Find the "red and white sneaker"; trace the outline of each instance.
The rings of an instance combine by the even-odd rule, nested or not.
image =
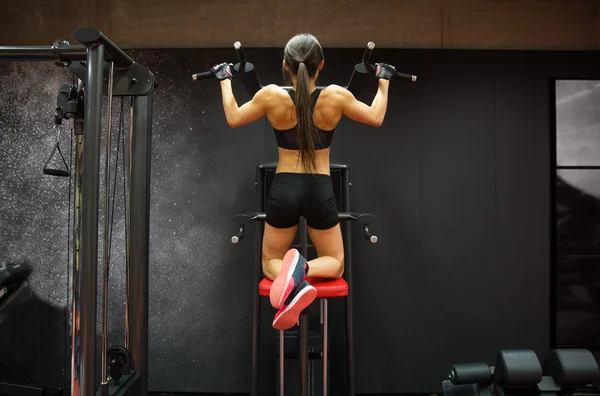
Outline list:
[[[270,291],[270,301],[272,306],[277,309],[281,308],[284,302],[290,294],[301,282],[305,280],[307,260],[299,253],[297,249],[290,249],[286,254],[283,259],[281,271],[272,284]]]
[[[300,284],[289,296],[282,307],[276,314],[273,321],[273,327],[278,330],[285,330],[289,329],[298,323],[299,317],[303,310],[309,306],[315,299],[317,295],[317,290],[305,280],[300,283]]]

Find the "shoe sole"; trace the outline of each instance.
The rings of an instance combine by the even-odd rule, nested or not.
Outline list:
[[[293,274],[299,261],[300,254],[295,248],[287,252],[283,259],[282,267],[279,275],[274,281],[270,290],[270,301],[272,306],[277,309],[280,309],[287,298],[294,288]]]
[[[314,301],[317,295],[317,291],[313,286],[309,285],[302,289],[287,307],[275,316],[273,323],[273,327],[278,330],[287,330],[294,326],[298,321],[301,313],[306,308]]]

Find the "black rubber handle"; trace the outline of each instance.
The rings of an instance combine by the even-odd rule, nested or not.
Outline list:
[[[192,75],[192,79],[195,81],[197,81],[210,78],[214,78],[215,76],[212,71],[207,71],[198,73]]]
[[[417,80],[417,76],[415,75],[398,72],[397,71],[393,78],[397,78],[409,81],[414,82]]]
[[[44,174],[54,176],[65,177],[69,177],[70,175],[70,173],[69,172],[64,170],[50,169],[44,169],[43,172]]]
[[[396,72],[393,76],[393,78],[396,78],[409,81],[414,82],[418,79],[416,75],[399,72]],[[369,64],[368,67],[371,71],[375,72],[377,70],[377,66],[374,64]]]

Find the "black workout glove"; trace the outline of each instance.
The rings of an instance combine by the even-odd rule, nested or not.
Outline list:
[[[232,79],[233,77],[233,67],[232,69],[233,64],[228,63],[224,62],[225,63],[218,64],[212,67],[211,71],[219,81],[221,81],[225,79]]]
[[[389,80],[395,75],[396,71],[395,67],[385,63],[376,63],[376,70],[375,74],[377,79],[383,78]]]

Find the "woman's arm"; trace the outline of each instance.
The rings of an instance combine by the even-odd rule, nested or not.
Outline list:
[[[349,91],[341,87],[338,87],[338,92],[341,98],[341,106],[343,114],[354,121],[377,127],[381,126],[385,117],[388,101],[388,92],[390,79],[395,72],[395,68],[390,65],[382,63],[377,64],[376,76],[378,80],[378,90],[372,103],[370,106],[356,99],[354,95]]]
[[[239,107],[233,93],[231,79],[223,79],[220,82],[224,112],[228,123],[231,128],[235,128],[255,121],[265,115],[268,109],[272,93],[272,87],[268,86],[264,87],[258,91],[250,101]]]
[[[388,96],[389,81],[385,79],[380,79],[378,83],[379,87],[374,99],[370,106],[356,99],[354,95],[349,91],[341,87],[338,91],[341,98],[341,106],[343,114],[354,121],[377,127],[382,125],[387,110]]]

